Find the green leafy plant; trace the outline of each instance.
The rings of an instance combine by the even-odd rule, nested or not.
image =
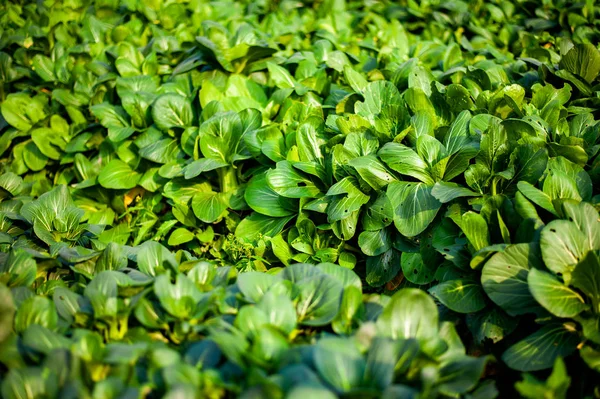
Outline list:
[[[122,396],[209,397],[513,397],[592,397],[599,363],[597,268],[600,248],[598,226],[600,163],[598,7],[594,2],[477,0],[473,2],[324,0],[316,2],[275,1],[59,0],[33,2],[10,0],[0,4],[0,252],[0,360],[3,397],[118,397]]]

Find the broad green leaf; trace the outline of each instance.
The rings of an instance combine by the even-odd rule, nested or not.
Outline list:
[[[317,370],[323,379],[340,393],[351,391],[353,388],[357,388],[361,385],[366,366],[366,362],[353,340],[345,338],[335,337],[327,337],[319,340],[314,352],[314,363]]]
[[[56,395],[58,390],[57,384],[48,383],[49,377],[43,367],[25,367],[27,368],[13,369],[9,370],[2,382],[1,389],[2,397],[8,399],[34,398],[46,395]]]
[[[362,94],[365,90],[368,84],[367,80],[358,72],[353,69],[349,64],[344,67],[344,76],[347,82],[352,88],[355,91]]]
[[[183,153],[180,148],[177,140],[164,138],[140,149],[139,154],[142,158],[161,164],[165,164],[183,157]]]
[[[89,109],[95,117],[99,119],[101,124],[105,127],[110,129],[113,128],[128,128],[130,125],[129,117],[125,110],[121,107],[104,102],[93,106]],[[119,138],[124,134],[122,133],[118,134]],[[111,135],[110,131],[108,135]]]
[[[382,229],[390,225],[393,221],[393,208],[385,192],[381,192],[373,202],[366,205],[365,211],[361,213],[363,230],[374,231]]]
[[[152,117],[156,126],[162,130],[167,130],[174,127],[183,128],[191,126],[194,118],[194,115],[191,103],[188,99],[181,95],[173,93],[167,93],[157,98],[152,107]]]
[[[304,399],[308,397],[312,398],[321,399],[334,399],[338,397],[335,393],[323,386],[315,384],[308,384],[304,385],[302,384],[298,384],[288,391],[286,397],[288,399]]]
[[[191,204],[195,215],[202,221],[206,223],[212,223],[219,219],[219,218],[228,207],[228,202],[224,194],[213,192],[202,192],[200,193],[196,193],[192,199],[192,203]]]
[[[557,358],[566,356],[572,353],[576,348],[579,341],[579,337],[571,327],[558,323],[553,323],[545,326],[529,336],[508,348],[502,355],[502,360],[510,367],[519,371],[533,371],[551,368]]]
[[[136,259],[139,270],[144,273],[151,276],[156,276],[170,270],[176,270],[177,267],[177,263],[174,256],[169,250],[159,243],[154,241],[146,241],[137,248],[139,248]]]
[[[344,291],[339,311],[332,323],[332,329],[338,334],[350,334],[364,318],[365,308],[362,301],[362,290],[354,286],[349,286],[344,289]]]
[[[483,374],[488,359],[485,357],[473,358],[475,357],[466,357],[449,362],[439,369],[439,377],[438,382],[440,391],[452,395],[463,394],[469,391],[475,387]]]
[[[445,281],[433,287],[428,290],[432,295],[448,308],[459,313],[473,313],[484,309],[486,305],[486,299],[482,288],[480,284],[473,280],[462,279]]]
[[[481,195],[465,187],[463,187],[455,183],[447,182],[436,182],[432,189],[431,193],[437,200],[443,204],[451,201],[457,198],[464,197],[468,197],[479,196]]]
[[[486,262],[482,269],[481,282],[484,290],[489,298],[509,314],[514,316],[537,311],[539,305],[530,293],[527,278],[529,271],[534,268],[539,268],[542,263],[534,244],[515,244],[509,246],[502,252],[497,252]]]
[[[271,62],[267,62],[267,66],[269,73],[270,78],[274,83],[278,87],[282,89],[291,89],[295,88],[296,84],[294,80],[288,71],[284,68],[278,65]]]
[[[65,138],[55,131],[49,128],[36,128],[31,131],[31,136],[33,141],[40,151],[48,158],[56,160],[60,159],[63,150],[65,150],[66,144]]]
[[[31,324],[23,334],[23,345],[31,349],[46,355],[50,354],[53,350],[68,349],[71,343],[68,338],[58,333],[54,332],[43,326],[38,324]]]
[[[130,165],[120,160],[116,159],[111,161],[101,169],[101,171],[98,177],[98,181],[102,187],[113,189],[130,189],[136,186],[141,178],[141,174],[131,169]]]
[[[22,333],[30,326],[36,324],[49,329],[53,330],[57,327],[58,317],[54,304],[50,299],[40,296],[32,296],[26,300],[19,306],[14,319],[14,330],[18,333]]]
[[[408,119],[408,114],[403,100],[397,88],[391,82],[382,80],[368,83],[363,93],[365,101],[355,103],[355,113],[369,120],[379,137],[388,139],[392,139],[406,127],[406,123]]]
[[[167,274],[157,276],[154,282],[154,291],[162,306],[168,313],[177,318],[182,319],[188,319],[196,315],[198,307],[202,298],[202,294],[191,279],[182,274],[178,274],[174,284],[172,284]]]
[[[309,178],[304,177],[301,172],[296,170],[289,161],[281,161],[277,163],[276,169],[269,170],[266,175],[268,184],[272,190],[283,197],[294,198],[301,198],[305,197],[314,198],[321,192]]]
[[[466,321],[469,328],[476,342],[483,343],[486,339],[490,339],[494,343],[498,342],[502,340],[516,329],[519,320],[510,316],[497,307],[493,307],[490,309],[485,309],[477,313],[468,315]]]
[[[310,326],[322,326],[328,324],[334,319],[338,312],[340,307],[343,290],[342,284],[337,280],[332,277],[324,275],[319,275],[301,280],[296,285],[299,291],[298,301],[296,305],[296,309],[300,324]]]
[[[449,131],[444,137],[444,145],[448,154],[454,154],[461,150],[469,141],[469,133],[468,126],[472,117],[470,111],[461,111],[450,127]],[[458,86],[456,85],[450,85],[446,90],[453,90],[450,88]],[[459,86],[458,87],[463,90],[465,89]],[[452,94],[447,94],[447,96],[452,96]]]
[[[205,157],[222,161],[231,165],[235,159],[236,154],[241,153],[241,138],[245,131],[240,114],[233,112],[225,112],[216,114],[201,124],[199,129],[200,143],[200,149]]]
[[[462,218],[460,227],[475,250],[478,251],[485,247],[489,246],[490,244],[489,230],[488,225],[484,218],[480,214],[470,211],[462,215]]]
[[[435,277],[437,266],[429,262],[425,262],[420,252],[413,253],[403,252],[401,256],[401,267],[405,278],[412,283],[422,285],[431,283]]]
[[[468,110],[473,109],[474,105],[470,94],[468,90],[462,86],[457,84],[450,84],[446,89],[446,100],[449,104],[450,108],[453,112],[459,112]]]
[[[382,229],[377,231],[365,231],[360,234],[358,239],[358,243],[362,251],[366,255],[371,256],[375,256],[380,255],[387,251],[391,248],[391,238],[389,235],[388,229]]]
[[[566,283],[570,282],[570,275],[574,268],[590,249],[586,235],[580,230],[575,223],[564,220],[556,220],[549,223],[542,231],[540,239],[540,245],[544,262],[549,270],[557,274],[559,273],[563,275]]]
[[[195,237],[193,233],[188,230],[184,228],[178,228],[172,232],[168,240],[168,245],[175,246],[183,244],[192,241]]]
[[[318,117],[311,117],[301,123],[296,133],[296,140],[298,148],[298,155],[301,162],[313,162],[319,164],[324,164],[324,159],[321,148],[326,144],[325,136],[323,134],[324,127],[322,119]]]
[[[586,237],[586,246],[592,249],[600,249],[600,218],[595,208],[590,204],[585,202],[577,203],[574,201],[567,201],[562,204],[565,214],[571,222],[575,224],[581,232],[583,232]]]
[[[361,281],[359,277],[356,273],[349,269],[332,263],[319,263],[316,267],[327,275],[337,280],[342,284],[345,289],[351,286],[362,289],[362,285]]]
[[[45,168],[48,162],[48,157],[45,156],[34,143],[31,141],[26,143],[24,147],[22,156],[26,166],[33,171],[40,171]]]
[[[499,120],[494,119],[483,134],[481,140],[480,147],[480,151],[476,158],[478,162],[481,162],[493,173],[499,172],[505,169],[509,153],[509,143],[506,131],[504,127]]]
[[[363,193],[359,187],[357,181],[351,177],[346,177],[330,187],[326,194],[328,197],[332,197],[327,209],[328,221],[331,222],[338,221],[350,217],[352,214],[360,209],[362,205],[366,204],[369,200],[369,196]]]
[[[394,216],[394,223],[399,232],[403,235],[409,237],[415,236],[423,232],[433,220],[441,207],[441,203],[431,194],[432,188],[422,183],[398,182],[393,182],[388,187],[387,194],[395,209]]]
[[[536,188],[531,184],[525,181],[520,181],[517,185],[520,192],[528,199],[537,205],[551,213],[557,215],[556,211],[552,203],[552,199],[547,194],[540,190]]]
[[[253,241],[257,239],[261,236],[270,237],[274,237],[281,233],[288,222],[293,219],[294,215],[282,217],[271,217],[254,212],[239,223],[235,231],[236,236]]]
[[[56,77],[54,71],[54,63],[49,57],[39,54],[38,54],[33,57],[32,62],[32,66],[36,73],[46,82],[51,82],[56,81]]]
[[[590,251],[575,267],[571,276],[572,277],[571,284],[585,294],[592,301],[592,309],[594,313],[600,313],[600,260],[597,252]]]
[[[377,287],[384,285],[395,277],[401,269],[400,258],[400,253],[394,249],[390,249],[382,254],[377,256],[367,258],[366,263],[366,281],[370,286]]]
[[[536,399],[542,397],[550,397],[560,399],[567,398],[567,391],[571,382],[571,378],[568,376],[565,364],[562,358],[558,357],[555,362],[552,373],[545,382],[540,381],[530,374],[524,374],[523,379],[515,384],[515,387],[522,397],[529,399]]]
[[[582,77],[590,84],[597,76],[600,71],[600,53],[594,45],[588,43],[580,44],[578,43],[563,56],[560,62],[560,66],[570,72]]]
[[[529,289],[534,298],[545,308],[551,313],[559,317],[574,317],[589,307],[585,305],[584,298],[578,293],[565,285],[552,275],[543,271],[535,269],[531,269],[527,278]]]
[[[228,166],[229,164],[219,159],[206,158],[202,158],[192,162],[184,168],[184,175],[185,179],[190,179],[196,177],[201,174],[205,172]]]
[[[510,157],[510,167],[514,168],[514,173],[511,179],[511,182],[519,182],[523,181],[534,185],[542,176],[548,163],[548,152],[544,149],[539,149],[531,144],[526,144],[524,145],[519,145],[512,153]]]
[[[264,215],[275,217],[282,217],[289,216],[298,212],[298,205],[296,201],[279,195],[269,187],[266,174],[260,174],[253,177],[247,185],[244,195],[245,200],[252,209]]]
[[[257,309],[262,310],[266,316],[267,323],[279,329],[286,334],[290,334],[296,328],[297,320],[295,308],[291,299],[284,295],[278,295],[273,292],[267,292],[261,299],[257,305]]]
[[[416,338],[420,340],[428,340],[436,337],[439,329],[438,324],[438,310],[432,298],[423,291],[411,288],[404,288],[395,293],[383,310],[377,321],[377,327],[380,334],[396,339]]]
[[[428,167],[424,160],[412,149],[401,144],[392,142],[393,143],[386,143],[378,152],[378,156],[392,169],[404,175],[413,177],[427,184],[433,184],[434,182],[432,177],[427,169]]]
[[[414,358],[418,351],[418,343],[414,340],[394,340],[383,337],[375,337],[369,349],[366,360],[365,379],[368,384],[382,390],[392,384],[394,377],[394,371],[399,368],[404,363],[410,363]]]
[[[385,167],[377,158],[374,154],[351,159],[348,164],[353,167],[367,184],[375,190],[380,190],[393,181],[397,180]]]
[[[1,108],[2,115],[6,121],[12,126],[23,131],[29,131],[35,124],[46,116],[44,109],[44,107],[41,102],[31,98],[26,93],[10,93],[2,103]]]
[[[254,303],[258,303],[269,289],[272,286],[277,282],[281,280],[280,277],[274,275],[252,271],[243,273],[238,276],[237,285],[247,301]]]

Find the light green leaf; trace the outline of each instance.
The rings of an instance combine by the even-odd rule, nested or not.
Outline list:
[[[266,174],[262,173],[254,176],[247,185],[244,195],[245,200],[252,209],[261,214],[274,217],[282,217],[289,216],[298,212],[299,206],[296,200],[284,197],[277,194],[274,190],[269,187]]]
[[[592,308],[595,313],[600,313],[600,260],[597,252],[590,251],[576,266],[572,273],[572,277],[571,284],[583,292],[592,302]]]
[[[173,93],[166,93],[157,98],[152,107],[152,117],[156,125],[162,130],[167,130],[174,127],[183,128],[191,126],[194,116],[192,106],[189,100],[185,97],[181,95]]]
[[[224,194],[212,192],[203,192],[199,193],[196,193],[192,199],[192,208],[197,218],[206,223],[213,223],[221,216],[228,206],[228,202]]]
[[[462,218],[460,226],[469,241],[475,250],[478,251],[490,245],[489,230],[487,223],[481,214],[469,211],[462,215]]]
[[[276,164],[276,169],[272,169],[267,172],[267,180],[270,187],[279,195],[290,198],[301,198],[305,197],[314,198],[320,193],[320,191],[311,180],[305,177],[298,171],[294,169],[291,162],[287,161],[281,161]]]
[[[378,156],[392,169],[404,175],[413,177],[427,184],[433,184],[434,180],[428,171],[428,166],[414,150],[408,147],[398,143],[390,142],[392,143],[386,143],[378,152]]]
[[[565,285],[552,275],[543,271],[535,269],[531,269],[527,279],[530,291],[533,296],[543,307],[556,316],[561,317],[574,317],[588,308],[580,294]]]
[[[480,196],[480,194],[473,191],[465,187],[460,186],[456,183],[439,181],[440,182],[436,182],[432,189],[431,193],[438,201],[442,203],[446,203],[451,201],[457,198],[463,197],[467,197]]]
[[[388,187],[387,194],[390,199],[395,210],[394,223],[399,232],[403,235],[409,237],[415,236],[423,232],[433,220],[441,207],[441,203],[431,194],[432,188],[422,183],[400,182],[392,182]]]
[[[576,224],[565,220],[553,220],[541,231],[540,244],[543,259],[547,267],[556,274],[562,274],[565,281],[568,284],[570,280],[570,274],[578,263],[590,249],[588,240],[585,234],[578,228]]]
[[[195,237],[193,233],[188,230],[184,228],[178,228],[172,232],[168,240],[168,245],[172,246],[176,246],[192,241]]]
[[[562,58],[560,62],[560,66],[572,73],[582,77],[590,84],[597,76],[600,71],[600,54],[597,48],[593,44],[587,43],[578,43],[573,46]]]
[[[299,323],[304,325],[313,326],[321,326],[329,324],[335,317],[339,310],[341,302],[343,290],[343,285],[336,279],[325,274],[321,274],[303,279],[295,284],[299,290],[299,295],[296,307]]]
[[[99,184],[103,187],[111,189],[131,189],[137,185],[142,175],[139,173],[131,169],[129,165],[121,160],[115,159],[102,168],[98,178]]]
[[[527,276],[530,270],[541,266],[542,264],[534,244],[515,244],[509,246],[502,252],[497,252],[487,261],[482,270],[481,280],[483,288],[490,299],[502,308],[509,314],[514,316],[537,311],[539,306],[529,291]]]
[[[327,337],[322,339],[318,342],[314,352],[314,362],[317,370],[322,378],[339,392],[347,392],[361,385],[366,366],[366,362],[353,340],[339,337]]]
[[[274,237],[281,233],[287,223],[293,219],[294,215],[283,217],[272,217],[260,214],[255,212],[241,221],[237,226],[235,231],[235,235],[241,238],[247,239],[252,241],[258,239],[261,235],[267,237]]]
[[[439,332],[438,319],[438,311],[434,301],[429,295],[420,289],[404,288],[395,293],[383,310],[377,321],[377,327],[380,334],[384,336],[388,336],[394,339],[399,339],[416,338],[422,340],[426,340],[435,338]]]
[[[35,99],[30,98],[27,94],[21,93],[10,93],[0,106],[3,118],[12,126],[23,131],[29,131],[37,122],[46,117],[43,105]]]
[[[267,66],[269,73],[270,78],[276,86],[282,89],[293,89],[296,85],[295,81],[290,74],[286,69],[278,65],[271,62],[267,62]]]

